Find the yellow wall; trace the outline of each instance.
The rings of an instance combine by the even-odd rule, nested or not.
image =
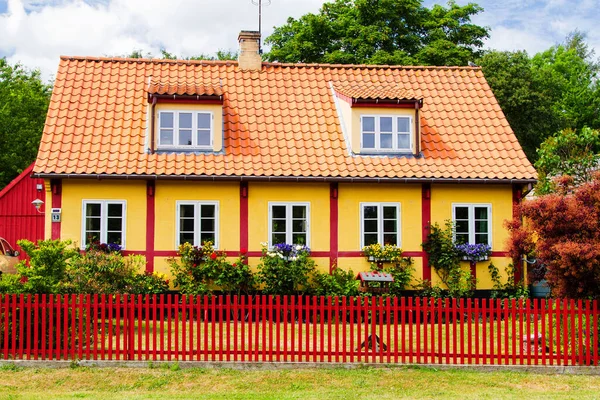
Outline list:
[[[310,239],[310,248],[314,251],[329,251],[330,235],[329,225],[330,189],[329,184],[320,184],[266,183],[258,182],[249,184],[248,206],[249,210],[249,251],[261,251],[260,243],[269,241],[268,233],[269,229],[268,222],[268,202],[305,202],[310,203],[310,219],[309,223]]]
[[[144,251],[146,247],[146,181],[97,180],[62,180],[62,194],[61,239],[70,239],[81,246],[82,218],[82,200],[126,200],[126,218],[125,249],[132,251]]]
[[[177,250],[176,239],[176,217],[177,213],[176,202],[188,200],[197,201],[219,201],[219,250],[239,250],[240,244],[240,217],[239,182],[198,182],[186,181],[170,182],[158,181],[156,185],[155,196],[156,222],[155,250]]]
[[[223,107],[219,104],[185,104],[163,103],[157,103],[155,110],[155,148],[157,149],[159,137],[159,124],[158,119],[159,111],[174,110],[209,111],[207,112],[212,112],[213,116],[212,126],[213,130],[213,150],[218,152],[223,149]]]

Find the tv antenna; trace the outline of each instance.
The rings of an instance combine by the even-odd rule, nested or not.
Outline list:
[[[262,7],[265,6],[265,7],[271,5],[271,0],[251,0],[251,4],[258,6],[258,21],[259,43],[259,54],[262,54],[262,50],[261,46],[262,40],[262,34],[261,30],[262,24]]]

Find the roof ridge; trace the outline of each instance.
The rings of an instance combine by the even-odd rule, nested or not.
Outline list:
[[[481,66],[437,66],[415,65],[398,65],[360,64],[338,64],[316,63],[294,63],[266,62],[262,61],[262,67],[307,68],[319,68],[352,69],[362,68],[373,69],[398,69],[433,70],[481,70]],[[178,64],[185,63],[190,64],[235,65],[239,64],[237,60],[194,60],[147,58],[108,57],[78,56],[69,56],[61,55],[60,60],[87,61],[116,62],[159,63],[167,63]]]

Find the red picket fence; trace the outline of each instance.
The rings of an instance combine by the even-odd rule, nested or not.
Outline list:
[[[515,365],[598,365],[598,310],[596,301],[552,300],[499,300],[359,297],[351,298],[272,296],[223,296],[217,297],[174,295],[147,296],[135,295],[1,295],[0,300],[0,357],[4,359],[81,360],[148,360],[274,362],[490,364]]]

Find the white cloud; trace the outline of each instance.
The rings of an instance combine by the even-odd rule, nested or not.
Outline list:
[[[56,70],[60,55],[86,55],[90,56],[123,55],[137,49],[159,56],[159,49],[163,47],[172,53],[183,56],[214,53],[218,50],[237,50],[237,34],[242,30],[255,30],[258,26],[257,7],[249,0],[14,0],[8,0],[8,11],[0,15],[0,56],[7,55],[10,62],[20,62],[32,68],[41,68],[44,78],[49,78]],[[567,33],[577,29],[588,33],[588,43],[600,51],[600,30],[596,29],[599,18],[598,0],[475,0],[487,10],[474,18],[474,23],[492,27],[491,37],[486,43],[486,47],[508,50],[526,49],[531,55],[563,40]],[[270,35],[274,27],[283,25],[289,16],[297,18],[309,12],[316,13],[326,0],[272,0],[272,4],[263,7],[263,37]],[[424,5],[430,7],[433,3],[446,4],[446,0],[425,0]],[[457,0],[463,5],[473,0]]]

